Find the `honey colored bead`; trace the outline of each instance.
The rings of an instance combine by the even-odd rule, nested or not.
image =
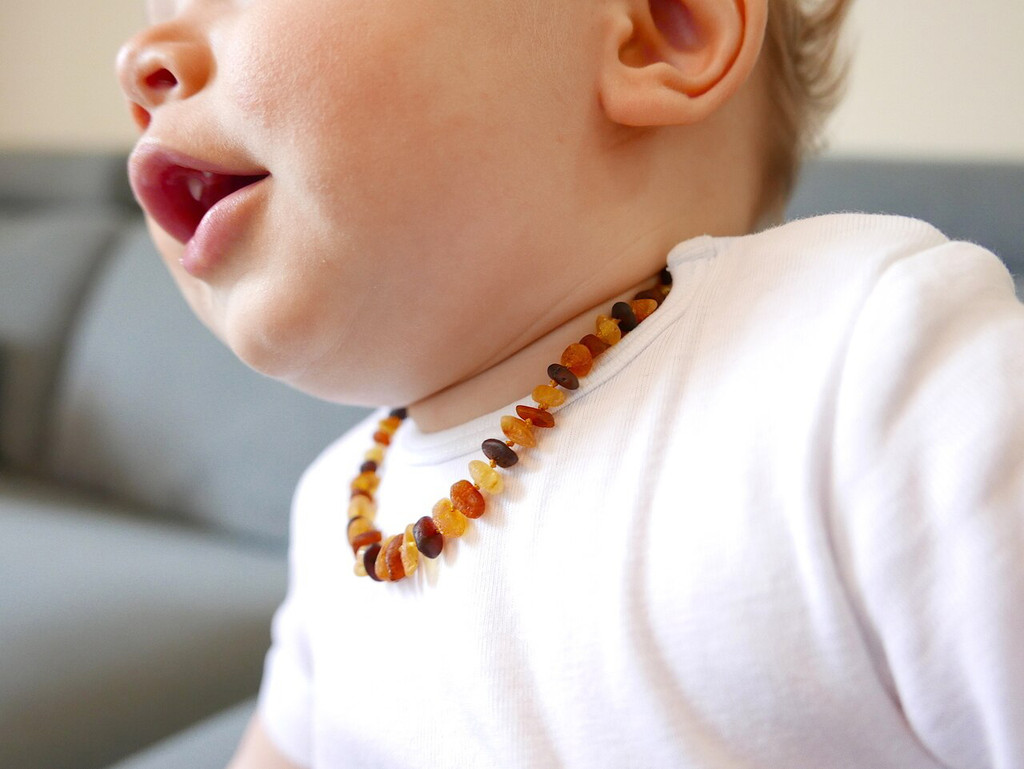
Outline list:
[[[375,446],[365,453],[365,459],[377,463],[378,465],[382,463],[384,458],[384,450],[379,446]]]
[[[642,322],[648,318],[658,307],[658,303],[651,299],[633,299],[630,303],[638,322]]]
[[[584,345],[580,343],[569,345],[563,353],[560,360],[561,364],[567,368],[578,377],[584,377],[591,371],[593,363],[593,356],[590,350]]]
[[[348,509],[348,515],[350,519],[361,517],[368,519],[372,521],[376,515],[376,505],[370,498],[362,494],[360,494],[351,498]]]
[[[406,576],[410,576],[417,570],[419,561],[419,551],[416,544],[414,533],[414,524],[409,524],[406,528],[403,536],[402,546],[400,552],[400,556]]]
[[[610,347],[610,345],[602,340],[597,336],[593,334],[587,334],[579,342],[587,348],[595,358]]]
[[[379,424],[380,429],[391,434],[393,434],[400,426],[403,421],[395,417],[389,417],[380,421]]]
[[[579,381],[577,376],[570,370],[566,367],[560,364],[550,364],[547,370],[548,376],[562,387],[568,390],[576,390],[579,386]]]
[[[374,562],[374,574],[378,581],[388,581],[389,579],[387,568],[386,552],[382,544]]]
[[[379,530],[371,529],[351,538],[350,543],[354,552],[358,552],[361,548],[378,543],[382,540],[382,534]]]
[[[617,344],[621,339],[622,333],[617,322],[608,316],[599,315],[596,324],[596,335],[603,341],[610,346]]]
[[[406,574],[401,555],[402,547],[404,539],[404,535],[396,535],[389,538],[383,546],[382,557],[384,558],[387,576],[390,581],[397,581],[405,578]]]
[[[481,449],[485,456],[494,462],[498,466],[505,468],[511,467],[517,463],[519,459],[518,454],[504,442],[497,439],[487,439],[481,444]]]
[[[347,528],[347,537],[350,545],[354,545],[355,538],[374,529],[373,522],[361,516],[357,516],[349,520]],[[359,548],[353,547],[354,552]]]
[[[502,431],[509,440],[523,447],[534,447],[538,444],[530,426],[524,421],[518,418],[511,416],[503,416],[501,419],[501,427]]]
[[[390,445],[391,439],[391,435],[383,430],[379,430],[373,434],[373,441],[378,444],[384,446]]]
[[[636,328],[639,323],[629,303],[621,301],[615,303],[612,308],[612,317],[619,321],[619,328],[623,335],[627,334]]]
[[[532,426],[546,429],[554,427],[555,423],[553,415],[546,411],[528,406],[520,405],[516,407],[517,414],[524,420],[529,420]]]
[[[482,494],[472,483],[466,480],[460,480],[450,488],[450,497],[453,507],[468,518],[475,519],[483,515],[486,503]]]
[[[564,392],[549,385],[540,385],[535,388],[532,393],[533,400],[540,406],[546,408],[553,408],[561,405],[566,401],[566,396]]]
[[[453,508],[450,500],[444,499],[435,505],[432,518],[439,532],[446,538],[463,536],[468,527],[468,518],[460,512]]]
[[[369,577],[376,581],[383,581],[376,575],[376,563],[378,556],[381,551],[381,545],[377,542],[362,550],[363,556],[364,569]]]
[[[379,486],[380,482],[379,476],[373,472],[363,472],[358,475],[352,483],[352,490],[365,491],[371,493],[375,492]]]
[[[414,540],[417,548],[425,557],[433,559],[439,556],[443,549],[444,542],[443,536],[438,530],[432,518],[424,515],[413,527]]]
[[[503,490],[503,480],[500,474],[487,463],[480,460],[474,460],[469,463],[469,469],[470,475],[476,485],[483,491],[489,494],[494,495],[500,494]]]

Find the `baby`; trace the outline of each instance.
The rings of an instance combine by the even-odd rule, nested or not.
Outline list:
[[[293,504],[290,590],[275,619],[258,710],[232,767],[808,767],[1024,767],[1024,314],[1007,271],[993,255],[913,220],[848,213],[778,225],[799,165],[839,87],[834,51],[845,0],[151,0],[151,25],[122,49],[118,72],[142,136],[130,162],[131,181],[167,265],[196,314],[249,366],[321,398],[382,409],[325,451],[302,478]]]

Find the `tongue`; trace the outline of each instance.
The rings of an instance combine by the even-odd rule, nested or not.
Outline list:
[[[174,201],[162,225],[174,237],[183,243],[190,240],[206,212],[223,198],[240,189],[262,179],[266,175],[252,176],[236,176],[219,174],[180,167],[174,167],[167,172],[162,181],[163,190],[167,200]]]

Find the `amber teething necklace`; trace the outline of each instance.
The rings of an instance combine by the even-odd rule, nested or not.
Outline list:
[[[386,537],[375,526],[376,508],[375,495],[380,484],[379,470],[392,437],[407,416],[406,408],[396,409],[380,421],[373,437],[374,443],[351,486],[352,495],[349,505],[348,539],[355,556],[355,574],[379,581],[399,581],[417,570],[420,555],[433,559],[441,554],[446,539],[463,536],[471,519],[479,518],[486,510],[486,497],[501,494],[504,482],[498,468],[507,469],[517,464],[519,457],[514,447],[531,448],[538,444],[533,428],[550,429],[556,425],[550,410],[563,404],[569,392],[578,390],[581,378],[589,374],[597,356],[615,344],[655,311],[669,293],[672,281],[670,273],[664,269],[657,287],[638,293],[631,302],[616,302],[608,315],[598,315],[595,331],[565,349],[559,363],[551,364],[546,371],[550,382],[537,386],[531,394],[536,406],[516,406],[517,416],[503,416],[499,423],[506,440],[491,438],[482,443],[481,450],[487,461],[477,459],[468,463],[471,480],[459,480],[451,488],[449,494],[434,505],[432,513],[407,526],[403,534]]]

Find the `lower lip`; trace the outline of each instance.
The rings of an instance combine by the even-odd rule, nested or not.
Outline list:
[[[193,235],[186,244],[180,262],[184,270],[194,277],[201,279],[208,277],[225,261],[228,250],[245,228],[246,219],[252,215],[255,200],[262,191],[268,177],[232,193],[219,201],[206,212]]]

